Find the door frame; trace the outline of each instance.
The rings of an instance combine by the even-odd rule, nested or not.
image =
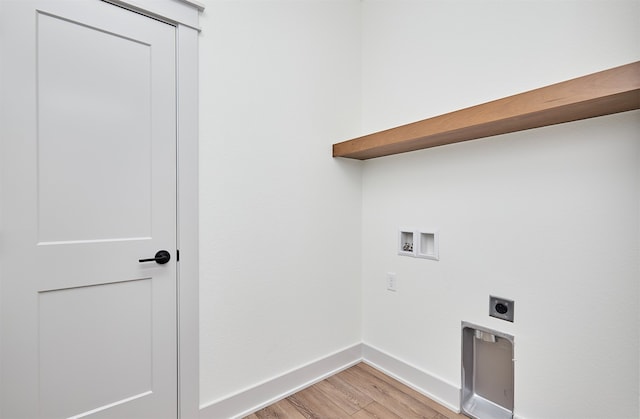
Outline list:
[[[168,23],[176,27],[176,42],[177,156],[177,248],[179,252],[179,263],[177,263],[177,325],[178,381],[177,385],[178,417],[183,419],[199,417],[200,406],[199,395],[199,255],[198,200],[199,196],[198,169],[199,156],[198,151],[199,132],[198,119],[199,106],[198,85],[198,61],[199,15],[204,9],[204,5],[194,0],[101,0]]]
[[[199,288],[198,171],[198,111],[198,61],[199,15],[204,9],[203,5],[194,0],[101,0],[170,24],[176,28],[176,80],[177,202],[177,247],[180,251],[180,261],[177,265],[177,366],[177,396],[179,418],[198,418],[200,410],[199,389]],[[0,93],[4,88],[3,68],[0,64]],[[3,196],[4,179],[0,179],[0,200]],[[0,177],[11,175],[5,172],[0,160]],[[0,100],[0,111],[10,104]],[[0,135],[0,154],[4,148],[4,140]],[[0,297],[2,293],[2,279],[0,270]],[[0,344],[4,337],[0,326]],[[0,223],[0,235],[3,228]],[[5,117],[0,114],[0,121]]]

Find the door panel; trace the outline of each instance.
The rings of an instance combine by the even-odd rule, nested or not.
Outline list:
[[[38,194],[39,242],[55,242],[150,237],[151,233],[151,75],[151,45],[40,12],[37,16]],[[111,172],[115,167],[118,172],[117,176]]]
[[[0,417],[17,418],[49,417],[136,418],[177,417],[176,229],[176,166],[175,27],[98,0],[2,1],[1,25],[8,37],[3,40],[2,102],[2,185],[0,248],[2,329]],[[141,263],[137,259],[153,257],[158,250],[167,249],[173,257],[167,264]]]
[[[123,401],[138,396],[152,394],[152,293],[152,278],[141,280],[111,283],[92,286],[39,292],[39,347],[41,410],[54,417],[68,417]],[[59,385],[64,376],[65,386]],[[117,305],[106,303],[117,301]]]

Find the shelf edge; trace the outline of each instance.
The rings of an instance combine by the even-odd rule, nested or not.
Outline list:
[[[633,110],[640,109],[640,61],[500,99],[408,124],[338,143],[333,144],[333,157],[344,157],[362,160],[396,154],[535,128]]]

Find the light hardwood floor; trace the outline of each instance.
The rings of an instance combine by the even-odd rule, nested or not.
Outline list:
[[[464,416],[451,411],[436,403],[423,395],[366,364],[360,363],[280,401],[248,416],[244,419],[272,419],[279,418],[302,419],[332,419],[347,418],[364,419],[368,418],[385,419],[404,419],[417,418],[440,419],[469,419]]]

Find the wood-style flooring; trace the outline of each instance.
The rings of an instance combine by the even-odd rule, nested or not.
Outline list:
[[[469,419],[464,416],[451,411],[436,403],[423,395],[366,364],[360,363],[248,416],[244,419],[272,419],[279,418],[302,419],[334,419],[347,418],[364,419],[368,418],[383,419],[411,419],[416,418],[439,419]]]

